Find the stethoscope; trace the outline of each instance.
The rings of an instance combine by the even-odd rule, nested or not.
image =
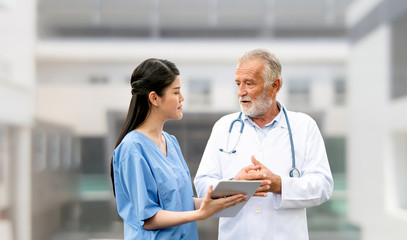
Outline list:
[[[241,117],[242,116],[242,112],[241,111],[238,117],[238,118],[232,121],[229,128],[226,147],[226,150],[222,148],[219,149],[220,151],[221,152],[229,154],[232,154],[236,153],[236,147],[238,143],[243,132],[244,126],[244,122]],[[284,107],[282,107],[283,112],[285,116],[286,121],[290,140],[292,159],[292,168],[289,173],[289,176],[295,178],[299,178],[300,176],[300,171],[296,168],[295,163],[295,154],[293,140],[291,128],[287,115],[286,111]],[[229,141],[232,130],[235,123],[236,123],[239,122],[240,124],[240,129],[237,141],[231,150],[228,150]]]

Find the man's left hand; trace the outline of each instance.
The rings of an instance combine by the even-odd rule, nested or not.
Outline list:
[[[266,176],[265,179],[267,179],[271,182],[269,186],[270,186],[266,191],[275,193],[280,194],[281,192],[281,178],[280,176],[275,174],[266,167],[261,162],[257,161],[254,155],[252,155],[251,158],[252,162],[255,166],[259,166],[260,168],[258,171]],[[262,193],[258,191],[257,191],[256,193]]]

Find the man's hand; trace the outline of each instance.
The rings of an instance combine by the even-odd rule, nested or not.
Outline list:
[[[235,180],[257,180],[261,179],[265,177],[263,174],[258,172],[260,170],[260,166],[256,166],[250,165],[249,166],[242,168],[239,172],[234,179]]]
[[[252,154],[251,160],[255,167],[260,167],[257,171],[263,175],[264,177],[262,180],[269,180],[269,184],[267,189],[265,185],[263,188],[263,184],[257,191],[256,190],[255,196],[259,196],[257,194],[264,194],[264,192],[271,192],[279,194],[281,193],[281,177],[275,174],[260,162],[256,160],[256,158]],[[249,171],[248,174],[252,173],[253,172]],[[264,181],[263,182],[264,185]]]
[[[267,175],[264,173],[260,172],[261,166],[255,166],[251,165],[241,169],[234,179],[235,180],[262,180],[263,182],[254,195],[255,196],[259,196],[263,197],[267,196],[267,191],[270,187],[271,181],[267,179]]]

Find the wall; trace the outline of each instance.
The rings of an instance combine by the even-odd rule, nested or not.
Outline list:
[[[406,169],[406,162],[405,143],[402,142],[407,129],[407,102],[406,96],[397,99],[392,97],[392,86],[394,82],[393,67],[398,63],[393,54],[401,50],[394,44],[394,23],[399,17],[407,15],[407,4],[397,1],[358,1],[349,12],[350,38],[351,46],[348,67],[348,78],[350,83],[349,94],[349,132],[347,169],[349,186],[349,218],[361,227],[362,239],[371,240],[388,238],[395,239],[406,239],[407,231],[405,227],[407,223],[407,209],[405,205],[407,201],[398,192],[406,189],[407,184],[403,176]],[[396,39],[405,43],[406,39]],[[401,81],[407,81],[404,77]]]
[[[35,79],[35,47],[36,29],[35,25],[36,19],[36,1],[28,0],[22,0],[18,1],[1,1],[0,8],[0,30],[1,34],[0,43],[0,124],[2,129],[6,129],[7,133],[3,137],[8,138],[3,140],[9,143],[2,151],[7,152],[8,158],[0,158],[0,161],[10,161],[6,165],[9,167],[7,195],[10,203],[1,210],[3,213],[2,218],[9,222],[11,227],[11,232],[10,236],[17,240],[23,240],[30,239],[31,233],[31,197],[30,193],[31,189],[30,184],[31,177],[30,170],[30,162],[31,152],[30,127],[33,121],[34,109]]]

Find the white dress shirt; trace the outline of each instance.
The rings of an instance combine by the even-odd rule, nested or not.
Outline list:
[[[306,114],[287,111],[289,121],[291,126],[295,150],[296,166],[301,174],[301,178],[290,178],[289,173],[292,167],[291,148],[285,115],[281,112],[273,121],[265,138],[261,142],[256,131],[256,126],[245,121],[244,129],[236,148],[236,153],[230,154],[219,151],[220,148],[232,148],[235,144],[239,134],[240,124],[236,123],[233,127],[229,142],[227,144],[228,132],[231,122],[239,117],[239,112],[227,115],[223,117],[215,123],[200,164],[194,182],[199,197],[204,197],[210,184],[214,186],[221,180],[234,178],[243,167],[251,165],[251,155],[255,155],[256,159],[262,163],[270,170],[281,177],[282,183],[282,194],[268,193],[268,197],[252,197],[234,218],[220,218],[219,227],[219,240],[259,239],[266,240],[308,240],[308,233],[306,213],[306,208],[319,205],[328,200],[333,190],[333,180],[327,157],[324,143],[316,122]],[[247,117],[242,113],[242,120]]]

